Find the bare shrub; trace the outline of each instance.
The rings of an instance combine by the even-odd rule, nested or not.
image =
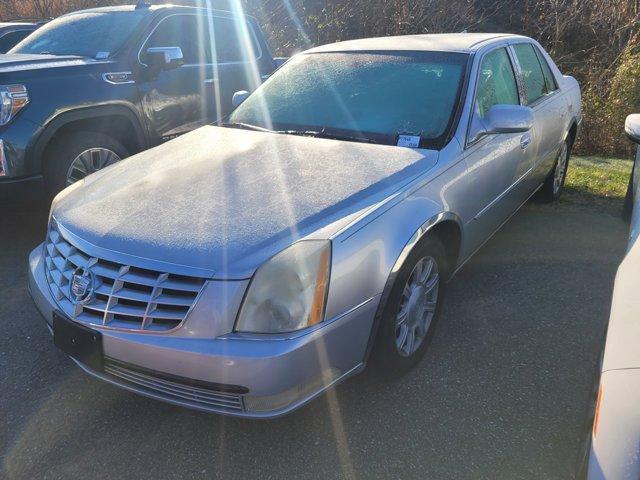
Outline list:
[[[172,3],[207,5],[222,8],[241,8],[257,17],[268,36],[276,54],[289,55],[314,45],[363,37],[428,33],[470,31],[507,32],[523,34],[535,38],[548,50],[563,72],[575,76],[583,88],[585,123],[577,148],[583,153],[603,153],[617,155],[628,153],[628,144],[622,138],[624,112],[639,111],[637,73],[633,67],[638,64],[640,49],[640,0],[322,0],[176,0]],[[0,0],[0,18],[33,17],[48,17],[83,8],[137,1],[115,0]]]

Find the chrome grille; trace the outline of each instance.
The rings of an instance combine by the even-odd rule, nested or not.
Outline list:
[[[217,391],[207,388],[189,385],[157,377],[149,373],[134,370],[109,357],[105,357],[104,372],[120,381],[130,384],[138,390],[142,389],[166,399],[181,403],[199,407],[210,410],[244,411],[242,396],[238,394]]]
[[[46,276],[52,293],[62,311],[74,319],[84,323],[138,331],[166,331],[175,328],[183,321],[203,287],[205,280],[201,278],[184,276],[150,270],[122,264],[91,256],[73,245],[62,236],[54,221],[51,221],[45,245],[45,266]],[[87,304],[75,304],[71,301],[70,284],[74,271],[79,267],[89,268],[95,276],[94,296]]]

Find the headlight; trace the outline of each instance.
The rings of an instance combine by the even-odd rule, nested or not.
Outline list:
[[[273,257],[261,266],[254,275],[240,311],[236,326],[236,331],[259,333],[278,333],[299,330],[317,324],[323,320],[330,270],[331,245],[330,241],[309,240],[296,243]]]
[[[29,98],[26,86],[18,84],[14,85],[0,86],[0,125],[5,125],[23,108],[29,103]]]

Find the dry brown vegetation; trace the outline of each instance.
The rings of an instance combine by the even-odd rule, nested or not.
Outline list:
[[[573,75],[580,81],[583,90],[585,122],[578,148],[584,154],[628,155],[631,146],[622,138],[623,120],[627,113],[640,111],[640,0],[315,0],[240,0],[244,9],[257,17],[267,33],[275,52],[282,55],[288,55],[312,45],[367,36],[466,31],[494,31],[520,33],[536,38],[550,53],[564,73]],[[47,17],[90,6],[129,2],[117,0],[0,0],[0,18],[33,17]],[[215,7],[229,8],[229,0],[212,1]],[[178,3],[201,4],[206,2],[183,0]]]

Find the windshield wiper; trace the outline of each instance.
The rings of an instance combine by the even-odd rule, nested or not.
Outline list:
[[[318,131],[316,130],[297,130],[293,129],[287,130],[273,130],[242,122],[223,122],[221,126],[230,128],[234,128],[273,133],[285,134],[311,137],[332,139],[346,141],[375,144],[380,143],[372,139],[364,137],[344,134],[334,133],[329,132],[323,129]]]
[[[365,137],[355,136],[351,135],[327,132],[325,129],[319,131],[309,130],[284,130],[276,131],[276,133],[295,135],[332,139],[346,141],[366,143],[376,144],[379,143],[372,139]]]
[[[222,122],[221,126],[229,128],[234,128],[266,132],[273,132],[272,130],[254,125],[240,122]]]

